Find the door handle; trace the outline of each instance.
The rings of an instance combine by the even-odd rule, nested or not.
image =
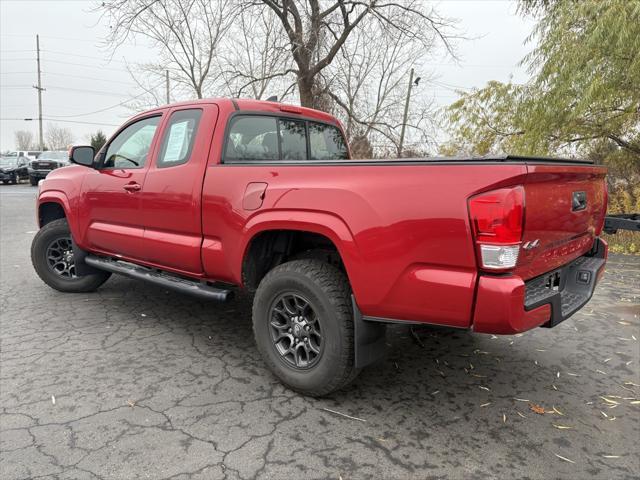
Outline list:
[[[141,190],[141,185],[137,183],[130,183],[123,186],[124,190],[128,191],[129,192],[136,192]]]

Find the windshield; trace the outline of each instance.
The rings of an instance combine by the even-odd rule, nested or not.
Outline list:
[[[0,160],[0,166],[12,166],[16,164],[16,157],[1,157]]]
[[[68,152],[64,151],[46,151],[41,154],[38,158],[38,160],[68,160]]]

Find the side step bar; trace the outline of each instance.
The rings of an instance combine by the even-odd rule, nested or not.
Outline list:
[[[186,279],[169,274],[162,271],[108,258],[89,255],[84,260],[90,267],[118,274],[124,275],[128,277],[149,282],[159,286],[204,299],[219,301],[223,302],[228,300],[233,297],[233,292],[230,290],[213,287],[205,283],[194,280]]]

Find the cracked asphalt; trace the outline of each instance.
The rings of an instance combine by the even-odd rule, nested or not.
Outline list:
[[[604,280],[591,302],[579,313],[554,329],[540,329],[513,337],[499,337],[424,327],[393,326],[389,331],[387,360],[366,369],[350,388],[321,400],[303,397],[282,387],[266,370],[253,343],[249,304],[245,298],[223,305],[202,301],[116,276],[93,294],[61,294],[42,284],[31,267],[28,248],[35,231],[34,209],[35,187],[1,185],[0,476],[4,479],[45,478],[68,479],[286,479],[291,478],[508,479],[632,479],[640,474],[640,350],[640,257],[611,256]],[[544,414],[534,413],[530,407],[543,406]]]

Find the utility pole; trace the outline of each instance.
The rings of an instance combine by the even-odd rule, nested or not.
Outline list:
[[[167,70],[165,71],[166,87],[166,103],[169,104],[170,102],[170,90],[169,75],[169,71]]]
[[[411,92],[413,83],[414,69],[412,68],[410,72],[410,76],[406,100],[404,109],[403,120],[401,128],[400,139],[397,154],[398,158],[402,157],[403,148],[405,132],[408,115],[409,104],[410,100]]]
[[[40,54],[39,35],[36,35],[37,55],[37,86],[33,86],[38,92],[38,104],[39,114],[38,118],[39,122],[39,148],[42,152],[44,149],[43,133],[42,116],[42,91],[47,90],[42,87],[41,82],[41,75]]]

